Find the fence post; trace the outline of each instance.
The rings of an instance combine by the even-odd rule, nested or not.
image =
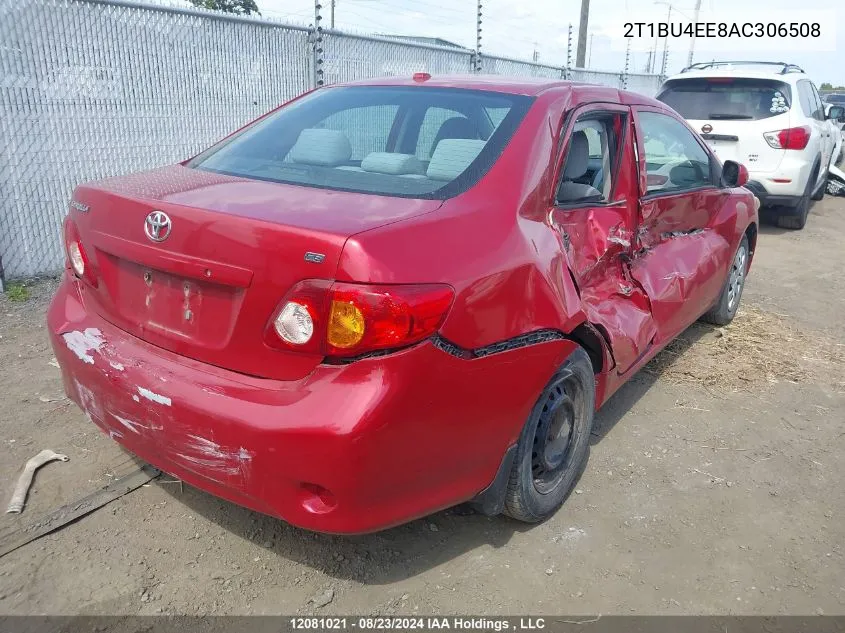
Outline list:
[[[309,35],[310,49],[311,71],[310,75],[312,89],[320,87],[324,84],[323,57],[324,50],[323,45],[323,29],[320,23],[322,19],[320,11],[322,7],[319,0],[315,0],[314,9],[314,24],[312,32]]]
[[[482,69],[481,53],[482,27],[482,0],[477,0],[477,11],[476,34],[477,37],[476,42],[476,48],[474,54],[474,73],[480,73]]]
[[[629,39],[627,43],[626,49],[626,53],[624,69],[621,78],[621,86],[622,90],[627,89],[628,75],[629,74],[630,58],[631,40]]]

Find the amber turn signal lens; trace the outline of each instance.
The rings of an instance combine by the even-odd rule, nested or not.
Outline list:
[[[365,331],[365,319],[360,309],[351,302],[338,301],[332,300],[331,305],[327,331],[327,342],[331,345],[338,348],[348,348],[357,345],[363,338]]]

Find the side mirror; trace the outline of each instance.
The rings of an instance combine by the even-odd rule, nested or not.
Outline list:
[[[734,161],[726,160],[723,165],[721,177],[721,183],[722,187],[730,188],[743,186],[748,182],[749,178],[748,172],[745,166]]]
[[[845,107],[841,106],[831,106],[828,112],[827,118],[838,122],[845,122]]]

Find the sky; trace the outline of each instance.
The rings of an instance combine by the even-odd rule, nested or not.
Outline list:
[[[845,86],[845,4],[839,10],[832,8],[839,2],[827,0],[702,0],[699,22],[716,22],[819,23],[820,37],[788,38],[696,38],[694,61],[737,59],[791,62],[800,65],[816,83],[828,82]],[[529,60],[536,50],[542,63],[566,65],[568,26],[573,25],[573,65],[575,60],[581,0],[483,0],[483,29],[482,52]],[[476,0],[336,0],[335,23],[337,29],[365,33],[383,33],[444,38],[469,48],[475,48]],[[590,0],[590,12],[587,66],[592,69],[619,72],[624,68],[627,41],[624,37],[624,22],[666,22],[670,3],[665,0]],[[314,0],[255,0],[264,16],[307,25],[313,21]],[[668,38],[667,74],[678,72],[688,61],[690,38]],[[631,72],[642,71],[655,44],[653,36],[645,32],[642,37],[631,40]],[[689,22],[693,19],[695,0],[672,0],[672,22]],[[322,0],[325,27],[329,25],[329,0]],[[664,43],[658,42],[657,67],[660,71]]]

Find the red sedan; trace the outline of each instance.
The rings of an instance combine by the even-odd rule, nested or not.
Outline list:
[[[49,329],[67,393],[97,426],[134,454],[202,490],[309,529],[337,533],[374,532],[468,500],[483,512],[535,523],[549,517],[564,502],[586,462],[595,409],[696,318],[724,325],[735,316],[757,237],[757,205],[742,165],[719,162],[695,133],[669,107],[639,94],[565,81],[414,76],[317,89],[279,108],[185,163],[77,187],[64,226],[68,260],[64,281],[48,312]]]

